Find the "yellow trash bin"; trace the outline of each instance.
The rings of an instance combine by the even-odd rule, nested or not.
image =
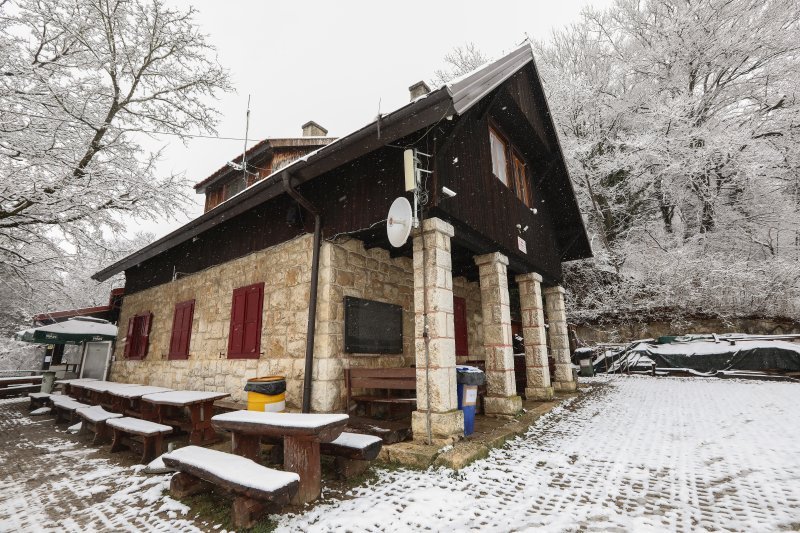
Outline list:
[[[248,410],[265,412],[281,412],[285,410],[285,396],[286,384],[285,377],[281,376],[268,376],[249,379],[246,384],[244,389],[248,394]]]

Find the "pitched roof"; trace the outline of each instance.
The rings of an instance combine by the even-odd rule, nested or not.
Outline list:
[[[503,57],[480,67],[423,96],[417,98],[390,113],[383,115],[359,129],[303,156],[259,181],[178,229],[91,276],[94,280],[102,281],[172,248],[233,217],[284,193],[283,177],[288,176],[294,187],[375,150],[394,140],[433,124],[449,115],[462,115],[489,93],[529,63],[535,61],[530,43],[525,42]],[[582,226],[582,219],[575,203],[574,210]],[[551,122],[552,135],[557,136]],[[584,229],[582,238],[588,243]],[[559,144],[559,156],[563,158]]]

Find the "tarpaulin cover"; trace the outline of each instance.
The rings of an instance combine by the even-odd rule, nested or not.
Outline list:
[[[632,352],[645,355],[654,361],[657,367],[666,368],[686,368],[704,372],[711,372],[730,369],[760,371],[767,370],[800,371],[800,344],[781,341],[737,341],[732,345],[726,341],[717,342],[707,341],[665,344],[661,345],[646,343],[642,343],[633,348]]]

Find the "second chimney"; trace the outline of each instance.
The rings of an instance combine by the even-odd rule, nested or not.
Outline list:
[[[325,137],[329,131],[313,121],[309,121],[302,126],[303,137]]]
[[[430,93],[431,91],[430,87],[423,81],[420,81],[409,87],[410,97],[410,102],[421,96]]]

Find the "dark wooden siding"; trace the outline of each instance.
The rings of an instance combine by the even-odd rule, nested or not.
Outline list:
[[[561,261],[551,217],[546,187],[536,176],[543,175],[552,158],[533,126],[518,105],[533,105],[532,99],[523,99],[520,104],[513,97],[514,78],[501,89],[488,113],[483,109],[475,108],[460,120],[467,121],[455,131],[456,137],[437,155],[436,178],[437,191],[444,185],[457,192],[456,198],[437,197],[437,210],[473,229],[496,244],[500,250],[554,279],[561,278]],[[489,142],[489,119],[495,120],[526,160],[528,178],[531,185],[535,214],[507,187],[493,175]],[[518,249],[517,236],[523,236],[527,245],[527,255]],[[516,224],[529,227],[527,231],[519,234]]]

